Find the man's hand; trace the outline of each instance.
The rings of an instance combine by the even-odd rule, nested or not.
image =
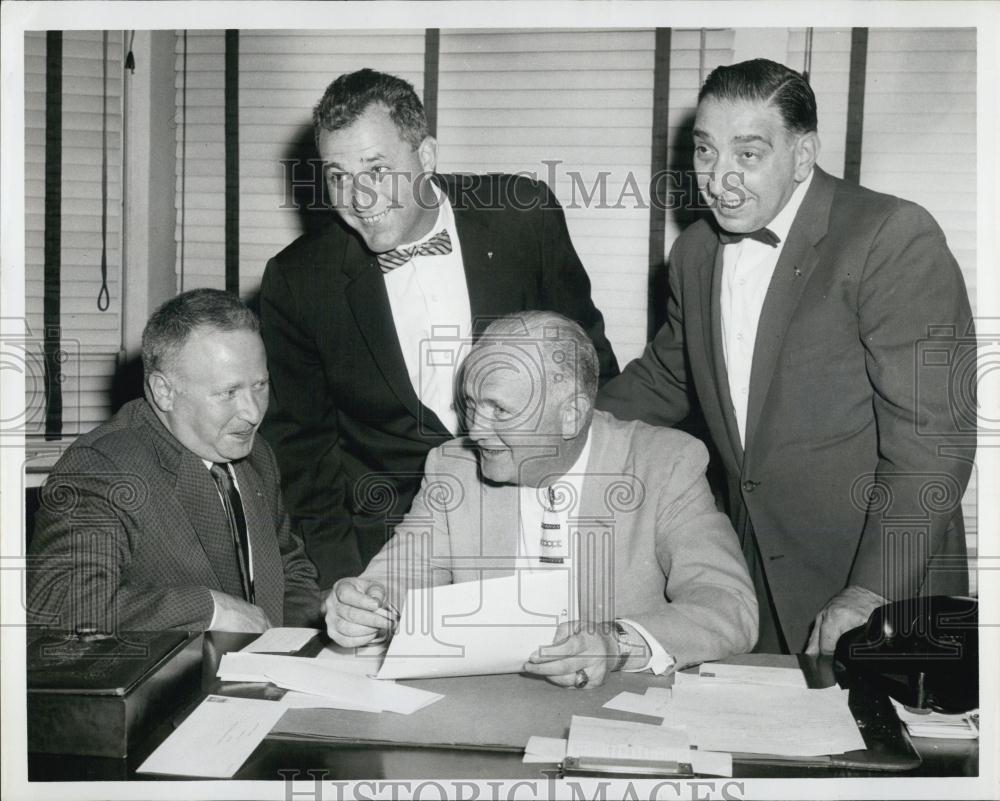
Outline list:
[[[214,604],[213,618],[208,628],[212,630],[232,632],[262,633],[272,626],[263,609],[246,601],[218,591],[210,590]]]
[[[328,634],[335,642],[344,647],[359,647],[392,634],[398,619],[398,613],[386,604],[387,591],[381,583],[361,578],[345,578],[338,581],[322,604],[322,610],[325,615]]]
[[[865,624],[875,609],[888,603],[886,599],[871,591],[858,585],[850,585],[832,598],[816,616],[805,653],[809,655],[832,654],[840,637],[847,631]]]
[[[587,678],[586,688],[601,686],[618,657],[617,639],[608,631],[589,629],[577,621],[560,624],[555,634],[552,645],[542,647],[532,655],[522,668],[525,673],[543,676],[549,681],[562,687],[574,687],[577,683],[579,669],[585,670]]]

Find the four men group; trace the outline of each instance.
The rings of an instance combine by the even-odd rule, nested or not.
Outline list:
[[[612,669],[662,671],[746,651],[832,651],[838,637],[886,601],[931,592],[961,593],[968,587],[960,499],[969,477],[972,453],[944,455],[956,432],[947,370],[921,371],[915,348],[933,326],[971,334],[971,316],[962,278],[937,225],[921,207],[832,178],[818,167],[815,96],[802,76],[774,62],[756,60],[714,70],[701,90],[694,129],[694,166],[711,215],[686,229],[671,251],[667,324],[621,376],[561,210],[547,186],[521,177],[437,175],[437,146],[412,86],[397,78],[365,69],[333,81],[314,111],[315,135],[337,220],[292,244],[268,263],[261,290],[261,323],[236,299],[208,289],[182,294],[156,311],[143,336],[146,395],[70,447],[46,484],[32,548],[38,562],[29,582],[29,620],[62,627],[262,629],[270,624],[316,624],[323,613],[330,636],[348,646],[392,635],[392,615],[408,589],[533,569],[567,582],[577,617],[523,667],[563,686],[594,686]],[[709,452],[696,440],[672,428],[688,415],[696,401],[728,479],[722,514],[704,477]],[[947,497],[926,501],[926,481],[944,483]],[[456,484],[449,504],[439,498],[441,476]]]

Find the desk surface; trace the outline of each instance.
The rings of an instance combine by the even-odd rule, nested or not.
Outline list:
[[[449,705],[448,697],[410,716],[379,715],[342,711],[293,710],[285,716],[234,777],[238,779],[282,780],[295,770],[303,781],[319,775],[325,780],[398,779],[548,779],[556,765],[523,763],[521,750],[527,738],[524,733],[564,737],[570,714],[620,715],[600,707],[621,690],[642,691],[652,680],[645,674],[613,674],[603,687],[586,691],[565,690],[524,676],[421,680],[412,684],[446,692],[448,683],[473,683],[484,680],[516,682],[503,715],[484,708],[478,716]],[[978,742],[916,739],[912,741],[923,762],[917,769],[904,774],[863,771],[829,766],[775,765],[734,762],[735,778],[812,778],[915,775],[920,776],[974,776],[978,774]],[[133,771],[184,716],[180,710],[176,719],[162,723],[128,760],[29,755],[29,780],[40,781],[136,778]],[[205,694],[212,692],[261,697],[279,697],[282,691],[258,685],[222,684],[213,676],[222,652],[242,647],[252,636],[212,634],[206,637]],[[829,686],[834,682],[830,660],[797,657],[811,686]],[[567,711],[549,722],[531,714],[532,707],[551,709],[552,704],[532,704],[535,695],[556,695]],[[735,660],[788,666],[795,663],[795,656],[750,655]],[[304,739],[301,732],[319,730],[333,739]],[[392,725],[396,742],[386,742],[385,727]],[[475,739],[479,745],[472,749],[462,740]],[[528,718],[513,726],[508,722],[523,716]],[[474,739],[467,736],[470,728],[476,732]]]

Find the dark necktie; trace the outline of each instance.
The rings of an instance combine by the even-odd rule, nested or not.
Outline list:
[[[216,463],[210,468],[210,472],[220,492],[229,522],[243,588],[244,598],[251,603],[255,603],[253,584],[251,579],[248,534],[242,502],[239,492],[232,480],[225,464]]]
[[[744,233],[732,233],[727,231],[719,230],[718,234],[720,242],[725,245],[737,243],[745,239],[751,239],[773,247],[777,247],[781,240],[774,232],[767,228],[762,228],[755,231]]]
[[[437,255],[446,255],[452,253],[452,245],[450,236],[446,228],[442,230],[423,243],[409,247],[399,248],[383,253],[377,254],[378,263],[383,273],[387,273],[408,262],[416,256]]]

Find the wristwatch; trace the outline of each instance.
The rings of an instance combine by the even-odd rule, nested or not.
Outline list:
[[[633,646],[632,642],[628,639],[628,633],[624,627],[619,621],[615,620],[612,625],[618,648],[618,659],[614,666],[611,668],[612,672],[621,671],[632,654]]]

